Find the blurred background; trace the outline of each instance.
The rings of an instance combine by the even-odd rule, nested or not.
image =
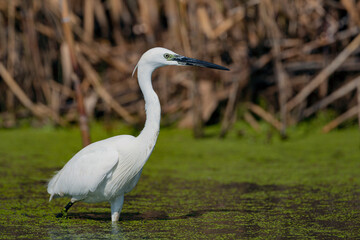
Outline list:
[[[117,118],[129,124],[141,128],[145,119],[144,104],[133,70],[142,53],[155,46],[162,46],[183,55],[208,61],[231,68],[230,72],[214,71],[197,68],[182,68],[168,67],[157,70],[153,75],[153,84],[162,104],[163,124],[193,129],[195,137],[204,136],[203,127],[212,124],[220,124],[219,136],[224,137],[236,121],[243,120],[258,132],[260,121],[268,122],[285,138],[287,128],[312,118],[324,110],[332,113],[331,118],[324,124],[323,131],[327,132],[346,121],[355,124],[360,111],[360,34],[360,0],[206,0],[104,0],[82,1],[50,0],[0,0],[0,128],[15,128],[25,119],[31,119],[33,125],[51,124],[65,126],[80,122],[83,132],[83,141],[87,139],[87,123],[93,119],[106,122]]]

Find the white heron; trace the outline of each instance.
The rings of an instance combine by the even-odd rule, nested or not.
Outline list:
[[[70,207],[76,202],[81,201],[89,203],[95,203],[108,201],[111,205],[111,217],[112,221],[118,221],[120,216],[124,200],[124,195],[132,190],[138,182],[144,165],[153,151],[159,132],[160,127],[161,109],[159,99],[152,86],[151,77],[152,73],[156,68],[167,65],[176,65],[180,66],[189,65],[225,70],[230,70],[215,64],[182,56],[164,48],[157,47],[149,50],[143,54],[133,72],[137,69],[139,85],[145,99],[146,120],[145,125],[139,136],[121,135],[113,137],[93,143],[87,146],[74,155],[58,173],[49,181],[47,190],[50,195],[50,202],[53,198],[64,197],[69,197],[71,200],[57,217],[61,217],[65,215]]]

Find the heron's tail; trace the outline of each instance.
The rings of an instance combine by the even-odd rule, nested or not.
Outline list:
[[[53,176],[52,180],[51,178],[48,184],[47,191],[50,195],[49,201],[51,201],[55,195],[57,195],[60,193],[57,193],[57,183],[60,175],[60,171],[58,172]]]

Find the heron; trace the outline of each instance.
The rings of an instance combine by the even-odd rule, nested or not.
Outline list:
[[[197,66],[222,70],[229,70],[229,69],[216,64],[183,56],[165,48],[157,47],[144,52],[134,69],[133,76],[137,69],[138,84],[145,100],[146,121],[143,129],[137,137],[129,135],[121,135],[95,142],[85,147],[78,152],[65,164],[63,168],[54,175],[48,184],[47,190],[50,195],[49,202],[54,198],[65,197],[70,198],[70,201],[56,217],[65,217],[68,211],[73,204],[80,201],[90,203],[109,202],[111,206],[111,219],[114,223],[119,220],[124,201],[124,195],[132,190],[136,185],[140,177],[144,166],[154,149],[160,131],[161,108],[158,96],[154,90],[152,84],[151,76],[153,71],[159,67],[168,65],[187,66]]]

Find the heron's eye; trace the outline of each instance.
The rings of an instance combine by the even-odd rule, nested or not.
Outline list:
[[[172,55],[168,53],[166,53],[163,55],[165,59],[170,60],[172,59]]]

